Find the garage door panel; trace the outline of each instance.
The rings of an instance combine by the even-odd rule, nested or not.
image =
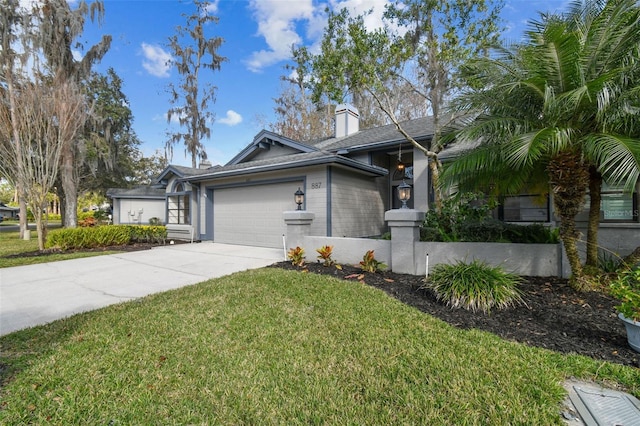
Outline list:
[[[282,235],[287,231],[282,215],[283,211],[295,209],[293,195],[302,182],[281,183],[219,189],[214,190],[214,214],[213,221],[214,241],[224,243],[262,246],[269,247],[282,247]]]

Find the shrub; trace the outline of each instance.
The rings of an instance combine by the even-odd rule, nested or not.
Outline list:
[[[156,217],[151,217],[149,220],[149,225],[155,226],[162,225],[162,222],[160,218]]]
[[[53,230],[48,235],[46,247],[50,248],[55,247],[64,250],[81,249],[101,247],[115,245],[121,245],[128,244],[131,240],[131,235],[127,226],[105,226],[101,227],[85,227]]]
[[[635,266],[634,268],[623,271],[611,284],[609,293],[621,301],[620,305],[616,306],[617,311],[627,318],[636,321],[640,321],[640,266]]]
[[[151,225],[148,226],[144,225],[126,225],[129,229],[131,237],[131,242],[152,243],[160,243],[164,244],[166,240],[167,235],[167,231],[165,226],[161,226]]]
[[[333,246],[330,246],[326,245],[316,250],[318,252],[319,256],[317,256],[317,259],[322,260],[323,265],[326,266],[330,266],[335,264],[335,262],[332,258],[332,254]]]
[[[53,230],[48,234],[47,243],[48,248],[54,247],[63,250],[81,249],[123,245],[137,242],[152,243],[165,243],[167,232],[165,226],[144,226],[122,225],[107,226],[83,227],[68,229],[61,229]]]
[[[452,265],[440,264],[435,267],[424,287],[430,289],[435,295],[438,300],[453,308],[462,308],[474,311],[478,310],[488,313],[494,306],[500,309],[522,303],[521,291],[517,288],[521,281],[519,276],[505,272],[501,267],[492,267],[485,263],[475,260],[470,263],[458,262]]]
[[[293,266],[302,267],[304,266],[305,262],[304,249],[298,246],[297,247],[290,249],[287,254],[288,259],[291,261]]]
[[[361,269],[365,271],[374,273],[379,270],[386,269],[387,265],[375,259],[374,254],[374,250],[370,250],[365,253],[361,262],[360,260],[360,265]]]

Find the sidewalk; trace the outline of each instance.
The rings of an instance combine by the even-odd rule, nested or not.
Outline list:
[[[20,329],[43,324],[78,313],[92,310],[113,304],[136,299],[150,294],[177,288],[240,271],[262,267],[284,260],[283,249],[242,246],[205,242],[201,243],[170,245],[141,251],[0,269],[0,336]]]

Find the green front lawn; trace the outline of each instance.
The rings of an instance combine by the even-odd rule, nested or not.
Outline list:
[[[624,386],[635,395],[640,395],[640,370],[576,356],[569,356],[506,341],[485,332],[459,330],[405,305],[368,286],[318,275],[268,268],[240,273],[81,315],[0,338],[1,364],[8,365],[3,374],[11,376],[0,391],[0,424],[46,423],[51,424],[416,424],[515,424],[538,425],[560,424],[559,410],[564,393],[561,383],[569,377],[604,380]]]
[[[52,253],[44,255],[34,256],[28,254],[38,251],[38,244],[36,232],[32,230],[30,236],[32,237],[28,240],[19,239],[19,232],[0,232],[0,268],[26,265],[50,262],[71,259],[117,253],[117,251],[87,252]],[[9,255],[13,256],[23,254],[23,256],[13,257],[4,257]]]

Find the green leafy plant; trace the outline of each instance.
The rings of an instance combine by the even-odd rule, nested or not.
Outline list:
[[[440,264],[435,267],[424,287],[431,290],[438,300],[454,308],[462,308],[474,311],[480,310],[488,314],[493,307],[504,308],[524,302],[518,287],[521,281],[519,276],[505,272],[502,267],[493,267],[481,261],[475,260],[470,263],[458,262],[452,265],[446,264]]]
[[[539,224],[522,225],[506,223],[492,217],[492,211],[496,207],[496,203],[487,199],[483,194],[475,193],[465,193],[458,197],[454,197],[444,200],[442,209],[438,211],[428,211],[420,233],[421,241],[460,242],[502,242],[539,244],[559,242],[559,232],[557,228],[552,228]]]
[[[287,254],[288,259],[291,261],[293,266],[302,267],[305,265],[305,254],[304,249],[298,246],[290,249]]]
[[[379,270],[386,269],[387,265],[375,259],[374,254],[374,250],[370,250],[365,253],[361,262],[359,263],[362,270],[374,273]]]
[[[636,321],[640,321],[640,265],[634,267],[626,270],[619,274],[618,278],[613,281],[610,286],[610,294],[621,301],[620,305],[616,306],[617,311],[627,318]]]
[[[158,225],[162,225],[162,222],[160,218],[156,217],[152,217],[150,218],[149,219],[149,225],[158,226]]]
[[[321,260],[324,266],[331,266],[335,264],[335,262],[332,258],[333,250],[333,246],[326,245],[316,250],[319,255],[317,257],[318,260]]]

